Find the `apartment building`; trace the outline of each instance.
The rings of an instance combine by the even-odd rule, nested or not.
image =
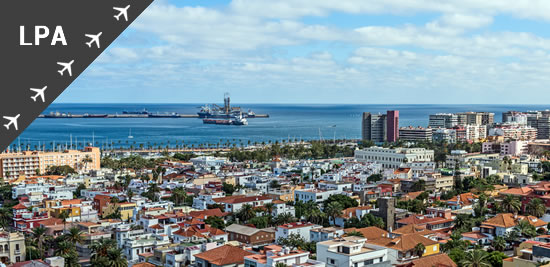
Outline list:
[[[52,152],[30,151],[26,151],[18,153],[4,153],[0,154],[0,175],[2,178],[13,179],[19,177],[20,175],[33,176],[37,174],[37,170],[40,173],[46,173],[49,167],[54,166],[59,166],[68,165],[76,170],[85,172],[100,169],[100,149],[95,147],[86,147],[83,151],[73,150],[66,150],[62,152]]]
[[[294,223],[290,223],[277,226],[275,235],[276,241],[280,238],[287,238],[293,235],[298,235],[302,237],[306,242],[310,242],[310,230],[315,229],[322,228],[322,226],[307,222],[296,222]]]
[[[25,261],[26,254],[25,241],[25,237],[23,233],[17,232],[12,233],[3,231],[0,234],[0,262],[8,262],[15,263]]]
[[[362,140],[368,140],[379,143],[387,141],[390,142],[396,142],[399,138],[399,111],[395,110],[389,110],[384,114],[372,114],[369,112],[364,112],[362,119]]]
[[[327,267],[352,266],[363,266],[386,267],[392,266],[388,258],[388,250],[385,248],[369,248],[365,246],[367,238],[362,237],[350,236],[348,237],[343,237],[338,239],[319,242],[316,244],[317,260],[325,262]]]
[[[293,250],[287,247],[283,247],[276,245],[269,245],[264,247],[263,251],[258,254],[249,255],[244,257],[244,263],[245,267],[274,267],[278,264],[285,264],[285,266],[292,266],[295,264],[300,264],[308,262],[310,252],[306,251],[298,250],[297,249]]]
[[[489,130],[489,136],[501,136],[507,140],[523,140],[532,141],[537,139],[537,129],[529,126],[525,126],[510,124],[502,124]]]
[[[444,113],[439,113],[435,114],[429,115],[429,127],[434,128],[451,128],[457,125],[458,123],[458,117],[456,114]]]

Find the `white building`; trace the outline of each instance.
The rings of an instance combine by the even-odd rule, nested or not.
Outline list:
[[[344,234],[344,232],[343,228],[339,227],[327,227],[325,228],[319,228],[310,230],[310,241],[313,242],[320,242],[328,240],[331,240],[340,237]]]
[[[215,204],[214,199],[216,198],[220,198],[225,197],[225,193],[222,191],[218,192],[208,193],[202,193],[193,199],[193,203],[192,206],[194,209],[203,210],[207,209],[207,206],[210,205]]]
[[[287,238],[293,235],[298,235],[302,237],[306,242],[310,242],[310,230],[315,229],[322,228],[322,226],[307,222],[296,222],[294,223],[290,223],[277,226],[275,236],[276,242],[280,238]]]
[[[303,189],[295,190],[294,193],[294,198],[295,202],[299,201],[306,202],[313,201],[317,203],[321,203],[330,197],[330,196],[338,194],[343,194],[343,192],[342,191],[334,190],[323,190],[312,188],[314,189]]]
[[[274,267],[280,263],[284,264],[287,266],[292,266],[295,264],[302,264],[307,262],[309,258],[309,252],[300,250],[292,250],[287,247],[283,247],[275,245],[264,246],[264,254],[244,256],[245,266],[266,267]]]
[[[367,238],[351,236],[334,240],[330,240],[317,243],[317,260],[325,262],[327,267],[345,267],[366,266],[370,266],[377,264],[376,266],[384,266],[391,267],[390,261],[388,261],[388,250],[384,248],[380,249],[371,249],[364,247]]]
[[[355,159],[358,161],[366,162],[364,161],[381,163],[384,168],[399,168],[403,163],[412,162],[417,162],[434,161],[434,150],[427,150],[423,148],[391,148],[375,147],[371,147],[360,150],[355,150]]]

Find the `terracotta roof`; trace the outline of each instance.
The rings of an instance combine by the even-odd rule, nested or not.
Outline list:
[[[446,254],[435,254],[437,255],[432,255],[419,258],[411,261],[411,262],[401,265],[396,265],[399,267],[455,267],[458,265]]]
[[[163,227],[158,224],[154,224],[156,225],[149,226],[149,228],[154,229],[163,229]]]
[[[373,240],[378,239],[384,237],[388,237],[388,232],[384,230],[377,227],[371,226],[372,227],[358,228],[348,228],[343,230],[347,233],[355,231],[362,233],[364,238],[367,238],[367,240]]]
[[[19,262],[8,265],[11,267],[49,267],[50,265],[41,260],[31,260],[29,261]]]
[[[271,200],[271,198],[263,196],[251,196],[245,197],[247,196],[241,196],[241,197],[229,199],[222,200],[222,198],[214,198],[213,200],[218,203],[228,203],[232,204],[243,203],[258,201]]]
[[[516,226],[519,221],[526,219],[532,225],[536,227],[546,226],[547,223],[533,216],[520,216],[514,217],[514,214],[510,213],[500,213],[494,217],[487,220],[482,223],[482,227],[485,225],[506,228],[510,228]]]
[[[518,188],[511,188],[507,190],[501,191],[500,194],[509,195],[524,196],[529,194],[533,191],[535,191],[531,188],[527,187],[522,187]]]
[[[20,203],[16,205],[11,208],[16,210],[20,209],[26,209],[28,208],[24,205]]]
[[[410,216],[397,221],[400,224],[414,224],[418,225],[429,224],[437,224],[444,223],[449,221],[453,221],[452,219],[448,219],[440,217],[431,217],[424,215],[412,215]]]
[[[418,191],[416,192],[410,192],[406,194],[406,195],[402,197],[402,199],[409,200],[416,199],[419,195],[423,193],[425,191]]]
[[[254,254],[244,250],[237,247],[229,246],[230,245],[225,245],[220,247],[201,253],[194,255],[195,257],[216,265],[220,266],[232,264],[243,264],[245,255],[246,256]]]
[[[469,237],[467,238],[477,239],[486,238],[487,236],[478,231],[473,231],[475,232],[467,232],[462,234],[463,237]]]
[[[222,235],[228,234],[227,233],[220,229],[215,228],[211,228],[209,232],[211,236],[215,236]]]
[[[393,231],[392,230],[392,234],[397,234],[401,235],[406,234],[418,233],[425,236],[426,235],[432,234],[435,232],[430,230],[429,230],[424,227],[417,225],[413,224],[410,224],[406,225]]]
[[[149,263],[143,262],[145,263],[138,263],[133,265],[133,267],[156,267],[156,265]]]
[[[438,242],[434,241],[423,236],[419,234],[406,234],[408,235],[403,235],[396,238],[381,238],[373,240],[367,240],[367,243],[371,243],[371,244],[383,246],[388,248],[398,250],[402,252],[408,251],[413,249],[418,243],[422,243],[424,246],[428,246],[432,245],[439,244]]]

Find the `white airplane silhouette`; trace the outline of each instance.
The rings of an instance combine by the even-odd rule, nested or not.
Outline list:
[[[130,7],[130,5],[126,6],[128,7],[124,7],[126,8],[113,7],[113,9],[120,12],[119,14],[114,16],[118,22],[120,20],[120,16],[124,15],[125,20],[128,21],[128,10]]]
[[[100,34],[95,35],[89,34],[85,34],[86,37],[91,38],[91,41],[86,43],[91,49],[92,44],[95,42],[97,46],[97,48],[100,48],[100,40],[99,38],[102,34],[102,32],[98,33]]]
[[[19,114],[14,117],[12,117],[4,116],[3,118],[9,121],[9,123],[4,125],[4,127],[5,127],[9,130],[12,124],[17,132],[18,128],[17,120],[20,116],[20,114]]]
[[[68,63],[58,62],[57,63],[57,64],[64,67],[63,69],[58,71],[61,75],[62,76],[65,71],[68,71],[70,77],[71,75],[72,77],[72,69],[71,67],[74,62],[74,60],[73,60]]]
[[[42,100],[42,102],[45,102],[45,97],[44,93],[47,88],[47,86],[43,87],[45,88],[40,89],[30,88],[30,90],[37,93],[35,96],[31,96],[31,97],[35,103],[36,102],[38,97],[40,97]]]

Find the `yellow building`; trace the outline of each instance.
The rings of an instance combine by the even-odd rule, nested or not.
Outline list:
[[[104,218],[115,212],[118,208],[119,209],[121,216],[121,220],[126,221],[133,217],[134,209],[136,207],[136,203],[127,202],[123,202],[121,203],[108,203],[106,207],[103,210],[103,218]]]
[[[5,178],[14,179],[19,177],[19,175],[32,176],[36,175],[38,170],[39,173],[46,173],[49,167],[54,166],[62,166],[67,165],[78,171],[100,170],[100,149],[95,147],[86,147],[83,151],[73,150],[68,150],[61,152],[26,151],[18,153],[0,153],[0,177]]]

